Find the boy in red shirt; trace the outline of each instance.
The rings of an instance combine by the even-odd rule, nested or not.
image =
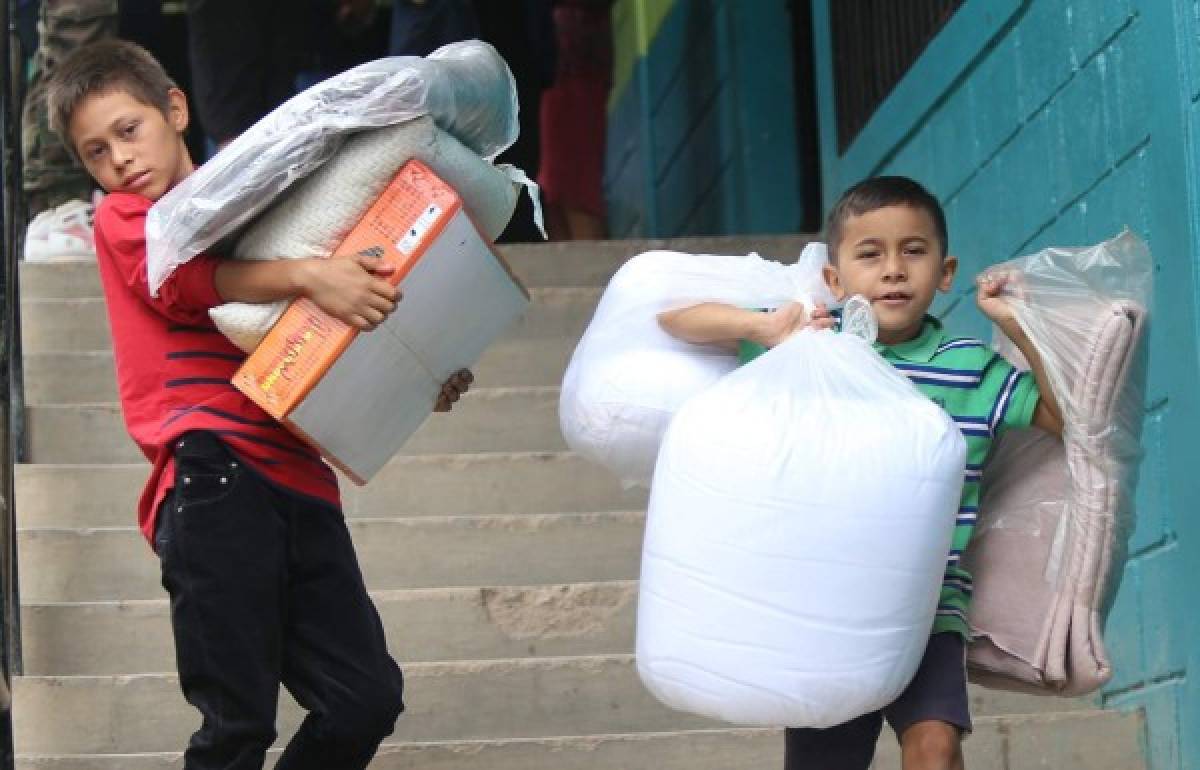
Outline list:
[[[176,269],[153,298],[147,286],[145,224],[148,208],[195,169],[182,137],[189,120],[186,99],[151,54],[132,43],[113,40],[82,47],[62,63],[48,90],[51,126],[108,194],[96,212],[94,226],[99,269],[111,327],[119,391],[127,429],[154,467],[138,505],[139,525],[161,560],[163,585],[169,593],[179,675],[184,695],[204,716],[184,755],[187,769],[257,770],[274,739],[278,691],[281,681],[309,713],[277,764],[279,770],[365,768],[402,709],[402,673],[387,651],[382,624],[368,597],[341,509],[336,477],[315,451],[280,426],[229,383],[245,355],[214,329],[207,310],[226,301],[264,302],[304,295],[334,316],[361,329],[372,330],[393,308],[399,293],[381,277],[389,271],[376,258],[237,261],[201,255]],[[467,389],[472,376],[464,370],[444,386],[436,408],[444,412]]]

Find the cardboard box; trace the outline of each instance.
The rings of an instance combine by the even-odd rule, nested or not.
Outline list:
[[[404,292],[393,313],[376,329],[363,333],[325,314],[308,298],[296,299],[234,376],[233,384],[361,485],[394,455],[431,412],[443,383],[456,371],[473,366],[490,343],[521,315],[529,301],[528,292],[470,221],[457,194],[421,162],[409,161],[334,253],[333,259],[363,253],[380,257],[397,268],[387,279]]]

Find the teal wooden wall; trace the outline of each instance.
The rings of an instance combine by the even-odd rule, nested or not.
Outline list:
[[[619,0],[613,15],[618,70],[609,115],[605,192],[609,210],[609,228],[613,237],[668,237],[682,235],[795,232],[801,220],[792,78],[792,47],[787,0]]]
[[[1197,267],[1200,225],[1200,3],[1195,0],[969,0],[942,30],[843,155],[836,150],[829,33],[829,0],[813,0],[817,60],[823,187],[826,206],[850,184],[867,175],[902,172],[924,181],[947,208],[953,250],[963,261],[959,302],[949,313],[950,323],[971,333],[988,333],[970,298],[970,278],[985,265],[1051,245],[1083,245],[1111,237],[1126,224],[1149,241],[1157,268],[1144,439],[1146,452],[1138,493],[1139,513],[1128,565],[1107,629],[1118,673],[1099,701],[1109,708],[1144,708],[1147,716],[1146,752],[1153,770],[1195,770],[1200,764],[1200,515],[1192,508],[1200,499],[1197,434],[1200,430]]]

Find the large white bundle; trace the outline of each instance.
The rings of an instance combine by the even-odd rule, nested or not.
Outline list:
[[[293,186],[247,229],[232,251],[235,257],[249,259],[324,257],[329,256],[389,184],[402,165],[412,158],[422,161],[459,194],[470,217],[486,238],[493,241],[510,221],[518,193],[507,174],[471,151],[426,116],[385,128],[363,132],[348,140],[334,157],[301,182]],[[252,352],[287,307],[288,301],[262,304],[227,303],[209,311],[219,330],[244,351]]]
[[[702,255],[653,250],[633,257],[613,276],[566,370],[560,396],[560,426],[566,442],[574,451],[614,472],[624,483],[648,485],[663,435],[672,416],[687,399],[707,388],[736,367],[736,356],[721,348],[691,345],[675,339],[661,329],[656,318],[660,312],[705,301],[717,301],[745,307],[775,307],[793,301],[833,303],[820,271],[827,259],[824,243],[811,243],[794,266],[751,256]]]
[[[643,554],[637,629],[637,666],[646,687],[669,706],[745,725],[827,727],[877,709],[897,698],[911,678],[927,643],[950,543],[963,475],[966,443],[950,418],[884,361],[864,340],[848,334],[806,329],[686,403],[669,426],[654,475]]]
[[[506,63],[491,45],[475,40],[447,44],[426,57],[400,56],[369,62],[317,83],[270,112],[155,203],[147,216],[147,272],[151,294],[156,296],[161,284],[175,268],[242,229],[296,181],[306,178],[339,151],[345,141],[361,131],[394,125],[428,115],[443,129],[489,162],[516,140],[518,132],[516,83]],[[521,170],[506,165],[502,169],[515,181],[528,182]],[[535,218],[540,214],[535,195]]]

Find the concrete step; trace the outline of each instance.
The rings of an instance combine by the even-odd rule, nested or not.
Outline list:
[[[118,398],[113,357],[110,351],[26,353],[24,357],[24,382],[26,401],[28,405],[116,402]],[[557,385],[561,382],[567,365],[578,342],[578,336],[563,336],[556,338],[516,338],[501,340],[488,349],[473,369],[478,387],[508,387]]]
[[[419,662],[628,653],[632,650],[637,586],[634,580],[552,585],[439,588],[373,592],[394,655],[403,662]],[[167,599],[25,605],[22,609],[23,669],[27,675],[111,675],[173,670],[175,665]]]
[[[89,352],[111,349],[111,337],[103,298],[40,299],[24,298],[21,303],[23,352],[27,354],[49,352]],[[556,288],[531,289],[531,303],[523,316],[497,340],[497,344],[526,340],[554,341],[561,347],[566,340],[578,339],[591,318],[602,290],[598,288]]]
[[[558,427],[558,387],[524,387],[520,388],[483,388],[471,391],[447,414],[433,414],[402,448],[401,454],[412,455],[483,452],[540,451],[559,451],[567,449]],[[29,406],[25,412],[30,462],[38,463],[90,464],[95,463],[131,463],[145,459],[126,433],[119,405],[115,403]]]
[[[385,743],[371,765],[371,770],[658,770],[726,770],[746,768],[776,769],[783,766],[783,735],[775,729],[727,729],[493,741],[465,741],[398,744]],[[1145,766],[1138,744],[1143,719],[1138,713],[1086,711],[1031,716],[982,717],[976,720],[974,732],[964,746],[966,765],[975,770],[1144,770]],[[164,754],[18,757],[18,770],[179,770],[183,765],[179,753]],[[888,730],[881,736],[872,770],[893,770],[900,766],[898,746]],[[267,765],[272,766],[279,750],[273,750]]]
[[[589,512],[645,509],[647,494],[643,489],[623,490],[611,473],[569,452],[506,453],[400,456],[393,459],[363,488],[344,480],[341,485],[343,509],[348,517],[487,515]],[[23,528],[73,528],[124,527],[132,524],[138,498],[151,466],[141,462],[121,465],[96,464],[90,465],[30,464],[16,466],[15,482],[17,519]]]
[[[522,281],[530,288],[552,286],[603,286],[624,261],[635,254],[654,249],[670,249],[698,253],[743,254],[752,251],[786,261],[795,260],[811,236],[800,235],[726,236],[662,239],[534,244],[501,245],[500,250]],[[97,297],[102,295],[94,261],[53,263],[20,263],[21,296],[27,298],[64,298]]]
[[[709,721],[671,711],[654,700],[639,684],[630,656],[599,656],[594,657],[412,664],[405,666],[407,709],[391,739],[395,741],[438,741],[471,739],[546,738],[560,735],[653,732],[714,726]],[[199,721],[182,697],[174,674],[148,674],[128,677],[24,677],[14,682],[14,732],[19,753],[131,753],[179,750]],[[279,734],[290,735],[299,724],[301,713],[288,696],[281,698]]]
[[[653,699],[638,680],[631,655],[599,656],[409,664],[405,666],[407,711],[398,723],[392,741],[434,741],[552,737],[565,735],[658,732],[715,727],[714,722],[666,708]],[[24,677],[14,682],[14,728],[18,752],[76,754],[178,751],[199,721],[180,695],[174,674],[147,674],[116,677]],[[1090,708],[1088,703],[974,690],[970,693],[974,715],[1047,713]],[[284,696],[280,716],[280,735],[291,735],[299,722],[300,710]]]
[[[377,590],[463,586],[517,586],[635,579],[638,574],[644,514],[637,512],[463,517],[431,517],[348,520],[368,587]],[[161,598],[159,563],[138,529],[132,527],[108,529],[22,529],[18,536],[22,599],[29,604]]]

